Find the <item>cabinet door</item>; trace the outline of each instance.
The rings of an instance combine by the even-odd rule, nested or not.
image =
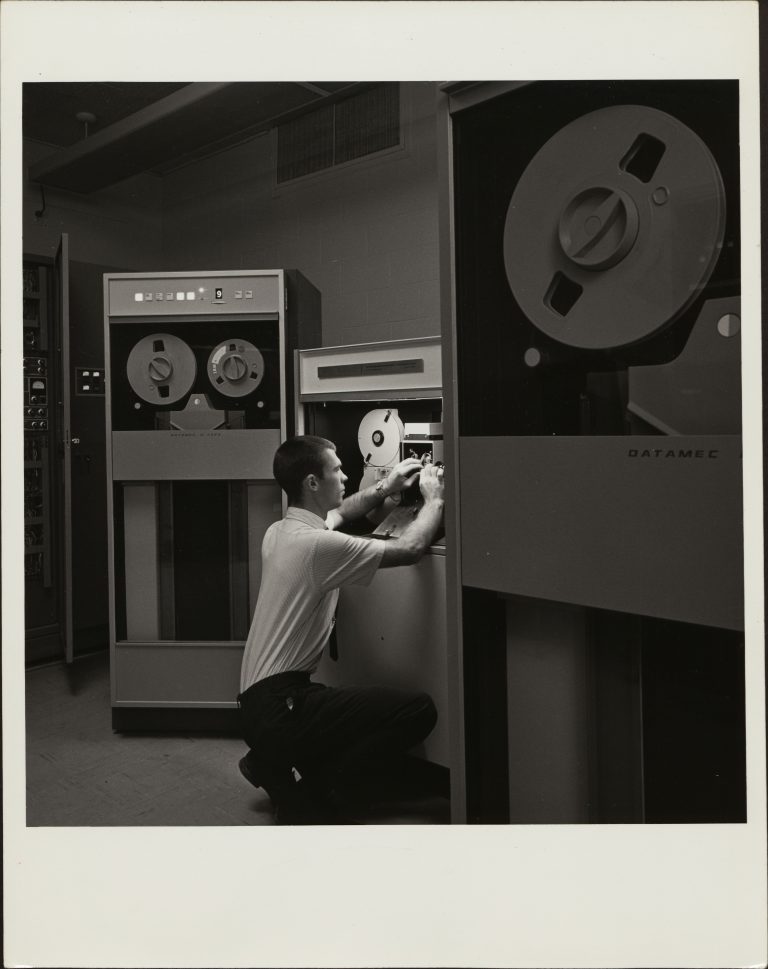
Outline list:
[[[72,575],[72,481],[71,392],[68,376],[70,372],[69,315],[69,247],[67,234],[62,234],[56,257],[58,342],[60,361],[59,373],[63,376],[60,383],[60,424],[62,436],[62,500],[63,504],[62,527],[61,573],[63,577],[63,632],[66,662],[71,663],[73,658]]]
[[[26,641],[25,658],[30,663],[49,659],[59,651],[59,622],[61,605],[53,559],[57,551],[56,531],[57,517],[55,496],[59,494],[55,428],[54,367],[49,336],[52,316],[50,281],[53,267],[34,258],[24,259],[23,310],[24,355],[23,362],[24,400],[24,600]]]
[[[108,643],[108,582],[105,402],[103,274],[116,269],[102,265],[80,262],[73,257],[69,264],[69,324],[68,347],[71,370],[62,376],[69,384],[71,461],[72,601],[72,622],[75,654],[103,647]]]

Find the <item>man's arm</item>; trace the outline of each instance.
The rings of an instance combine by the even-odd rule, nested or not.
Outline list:
[[[421,462],[417,459],[409,458],[395,466],[389,474],[377,484],[345,498],[339,508],[333,509],[327,514],[326,523],[330,529],[335,530],[349,522],[362,517],[381,504],[388,496],[401,491],[412,483],[415,477],[422,469]]]
[[[417,517],[403,532],[399,538],[386,540],[384,552],[379,568],[416,564],[433,542],[442,523],[444,503],[443,469],[432,465],[426,465],[421,472],[419,483],[424,502]]]

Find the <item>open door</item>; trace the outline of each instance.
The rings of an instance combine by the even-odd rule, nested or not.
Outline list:
[[[71,437],[70,341],[69,325],[69,257],[68,234],[62,234],[55,261],[56,272],[57,324],[58,347],[60,358],[59,373],[61,377],[58,388],[59,424],[61,431],[62,473],[61,479],[62,495],[62,514],[61,573],[63,577],[62,588],[62,628],[66,662],[71,663],[74,658],[72,572],[72,448],[79,442]]]

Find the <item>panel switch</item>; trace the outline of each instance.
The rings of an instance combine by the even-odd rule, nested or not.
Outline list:
[[[75,391],[78,396],[104,396],[105,392],[104,387],[104,369],[88,367],[90,368],[75,367],[76,385]]]

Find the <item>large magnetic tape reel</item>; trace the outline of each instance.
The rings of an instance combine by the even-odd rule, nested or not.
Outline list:
[[[519,179],[509,203],[504,232],[504,263],[509,284],[519,307],[538,330],[559,343],[580,350],[611,350],[637,345],[672,324],[692,304],[713,273],[724,239],[726,207],[724,186],[715,158],[699,136],[670,114],[647,106],[625,105],[594,110],[563,127],[540,148]]]

